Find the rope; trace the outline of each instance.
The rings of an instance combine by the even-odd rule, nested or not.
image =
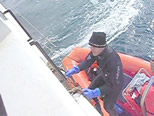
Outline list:
[[[33,25],[21,14],[18,10],[14,8],[14,10],[24,21],[28,24],[38,33],[39,33],[40,37],[41,35],[42,37],[43,38],[47,40],[47,42],[46,41],[44,45],[42,45],[43,48],[47,48],[51,53],[52,50],[52,54],[53,53],[59,54],[60,57],[61,55],[60,52],[62,52],[54,43],[52,43],[50,39],[47,38],[49,37],[47,37],[43,34]],[[59,52],[55,51],[57,50],[53,50],[48,46],[45,44],[48,43],[49,43],[56,49],[59,51],[61,51]],[[41,38],[37,40],[40,41],[41,41],[41,39]],[[42,43],[41,42],[41,44],[42,44]]]
[[[57,47],[56,45],[52,43],[49,39],[46,39],[49,37],[47,37],[43,34],[33,25],[21,14],[18,10],[14,9],[15,12],[21,17],[26,21],[24,22],[26,22],[37,32],[50,43],[52,46]]]
[[[49,42],[51,45],[57,48],[57,46],[52,43],[51,40],[50,41],[47,36],[46,38],[36,27],[35,29],[35,25],[34,27],[26,18],[23,18],[25,17],[21,15],[20,12],[18,12],[15,8],[14,11],[21,17],[22,17],[23,20],[28,24],[37,32],[44,38],[47,40],[47,44]],[[78,88],[77,90],[75,85],[73,84],[76,84],[69,81],[68,81],[65,77],[63,81],[67,81],[68,85],[69,85],[72,87],[70,88],[74,90],[69,92],[71,93],[72,94],[73,94],[80,91],[81,92]],[[48,64],[47,64],[50,69],[53,73],[56,71],[53,67]],[[45,45],[46,48],[50,50],[48,51],[53,51],[49,46]],[[61,71],[65,72],[65,71],[62,67],[58,67]],[[38,41],[42,41],[40,40],[42,39],[38,40]],[[55,52],[58,54],[61,54],[59,53]],[[74,83],[73,79],[72,80]]]

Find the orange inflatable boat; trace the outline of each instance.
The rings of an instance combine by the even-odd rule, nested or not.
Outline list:
[[[147,77],[151,77],[152,74],[153,76],[151,69],[150,64],[149,62],[139,58],[128,55],[122,53],[118,53],[121,59],[123,66],[123,70],[125,77],[126,85],[125,83],[125,91],[123,91],[123,95],[124,99],[123,98],[118,100],[117,103],[123,111],[127,112],[130,116],[143,116],[142,109],[138,103],[136,103],[136,99],[132,99],[132,93],[129,91],[129,95],[128,93],[127,94],[125,97],[126,92],[128,92],[128,91],[126,91],[126,88],[131,81],[133,77],[137,74],[140,69],[144,69],[149,73],[147,74],[145,73]],[[84,61],[87,56],[90,52],[90,49],[88,48],[84,48],[76,47],[78,48],[74,48],[72,52],[62,60],[64,61],[62,62],[65,69],[66,70],[70,69],[77,65],[81,62]],[[91,82],[89,81],[88,74],[84,71],[79,72],[81,73],[75,74],[73,76],[73,82],[74,81],[76,85],[80,86],[82,88],[88,88]],[[101,103],[101,107],[102,111],[104,114],[104,116],[109,116],[107,112],[104,109],[103,105],[103,101],[99,99],[100,103]],[[97,63],[95,63],[91,66],[93,67],[97,67]],[[140,96],[140,93],[137,93],[137,91],[135,91],[136,92],[135,94],[139,96]],[[68,81],[72,81],[71,79],[68,79]],[[130,104],[134,105],[133,108]],[[149,105],[150,109],[152,106],[150,107]],[[135,109],[136,111],[133,110]],[[143,72],[142,70],[141,72]]]

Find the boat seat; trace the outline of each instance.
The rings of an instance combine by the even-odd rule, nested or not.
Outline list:
[[[124,89],[122,93],[124,97],[124,93],[125,95],[131,92],[135,89],[137,89],[137,90],[140,94],[140,89],[143,87],[141,86],[145,84],[144,83],[148,81],[150,76],[147,76],[146,74],[146,70],[142,68],[137,72],[137,73],[132,79],[128,84],[127,82],[127,85]]]
[[[132,111],[136,111],[134,113],[138,115],[141,115],[142,113],[141,107],[140,106],[140,102],[136,102],[139,101],[140,101],[141,89],[144,84],[148,81],[149,81],[149,77],[150,77],[148,73],[145,69],[141,68],[137,73],[130,81],[127,85],[126,88],[125,86],[122,92],[122,95],[128,105],[131,107]]]

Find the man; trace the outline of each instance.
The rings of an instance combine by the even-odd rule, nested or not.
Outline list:
[[[99,66],[98,73],[97,75],[88,88],[84,89],[83,90],[83,95],[89,99],[100,97],[103,99],[104,103],[104,107],[106,111],[111,115],[109,116],[117,116],[117,114],[114,107],[118,97],[122,89],[123,77],[122,64],[119,55],[110,47],[106,44],[106,34],[103,32],[93,32],[93,33],[89,41],[89,45],[91,46],[91,51],[86,60],[82,62],[77,66],[66,72],[66,76],[67,76],[71,77],[72,75],[81,71],[82,70],[88,69],[96,60]]]

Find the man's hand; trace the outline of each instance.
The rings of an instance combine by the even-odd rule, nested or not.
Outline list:
[[[99,88],[93,89],[95,90],[89,89],[88,88],[86,89],[81,90],[83,91],[83,95],[88,99],[91,99],[96,97],[101,96],[101,92]]]
[[[75,66],[75,67],[67,71],[66,71],[65,75],[69,77],[72,77],[73,74],[81,72],[80,71],[80,70],[78,66]]]

